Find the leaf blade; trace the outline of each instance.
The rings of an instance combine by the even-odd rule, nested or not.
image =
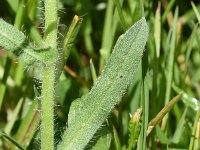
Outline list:
[[[15,50],[22,47],[22,45],[25,45],[26,43],[26,36],[20,31],[16,28],[6,22],[2,19],[0,19],[0,46],[2,46],[4,48],[13,52]]]
[[[102,74],[97,80],[95,84],[89,93],[77,101],[79,101],[78,106],[75,110],[72,105],[69,115],[68,129],[65,132],[63,136],[63,141],[59,147],[60,150],[69,149],[83,149],[106,118],[109,113],[112,109],[120,100],[129,85],[134,77],[134,73],[140,63],[145,45],[147,40],[148,34],[148,27],[145,19],[142,18],[128,30],[125,34],[121,35],[117,41],[112,54],[109,61],[104,70]],[[85,118],[84,116],[88,116],[88,114],[92,114],[90,116]]]

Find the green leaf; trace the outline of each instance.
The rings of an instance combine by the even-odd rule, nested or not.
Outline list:
[[[25,147],[29,147],[28,146],[30,143],[32,139],[34,134],[37,129],[40,119],[39,117],[38,106],[39,104],[37,99],[34,99],[34,100],[28,110],[22,121],[19,126],[19,129],[18,129],[16,134],[14,136],[15,139]]]
[[[112,135],[107,125],[106,124],[102,124],[104,125],[98,129],[98,130],[86,147],[85,150],[109,150],[111,142]]]
[[[145,18],[142,18],[127,31],[122,35],[118,39],[111,55],[110,59],[101,75],[97,80],[89,93],[77,101],[75,107],[73,104],[69,113],[68,127],[63,136],[63,142],[59,145],[59,149],[63,150],[67,149],[70,150],[74,149],[78,150],[84,148],[100,126],[106,118],[114,106],[119,102],[126,91],[127,88],[133,80],[136,71],[141,61],[141,60],[148,35],[148,27]]]
[[[183,133],[185,129],[186,118],[187,110],[188,110],[187,107],[184,111],[184,112],[180,120],[179,121],[176,129],[172,139],[171,142],[176,143],[174,144],[178,144],[181,140],[182,137],[183,139]]]
[[[95,67],[93,62],[91,58],[90,61],[90,68],[93,81],[93,83],[96,81],[97,75]]]
[[[25,150],[17,141],[5,133],[0,131],[0,138],[4,138],[8,140],[9,141],[14,145],[20,150]]]
[[[17,104],[13,112],[12,119],[8,122],[10,123],[7,123],[4,129],[4,130],[6,134],[10,134],[11,131],[13,127],[15,122],[17,119],[23,103],[23,98],[21,98]]]
[[[200,14],[197,8],[194,3],[194,2],[191,1],[191,4],[194,11],[197,17],[199,24],[200,22]]]
[[[10,24],[9,24],[3,20],[1,18],[0,20],[0,46],[6,49],[7,50],[9,50],[13,52],[16,50],[20,49],[20,47],[27,45],[27,43],[26,36],[20,31],[16,28]]]
[[[156,55],[158,59],[160,56],[160,45],[161,41],[160,43],[161,39],[161,5],[162,4],[158,3],[157,9],[156,11],[155,18],[154,31],[155,29],[154,33],[155,43],[156,51]]]
[[[23,61],[26,65],[30,65],[36,62],[42,63],[46,65],[55,63],[56,62],[57,54],[56,50],[53,50],[53,49],[49,47],[50,48],[36,48],[38,49],[34,48],[35,49],[31,48],[27,48],[22,51],[19,55],[18,58]]]
[[[16,12],[18,7],[19,1],[20,0],[7,0],[8,3],[14,12]]]
[[[48,64],[55,63],[58,55],[57,56],[57,51],[56,51],[49,47],[40,47],[36,48],[31,45],[26,38],[26,36],[20,31],[18,29],[7,23],[1,19],[0,20],[0,46],[13,53],[17,56],[19,60],[23,61],[26,65],[31,65],[36,62],[38,62],[44,64]]]
[[[158,138],[162,144],[170,144],[170,139],[167,138],[167,137],[161,129],[159,125],[157,125],[156,128],[156,134],[158,137]]]

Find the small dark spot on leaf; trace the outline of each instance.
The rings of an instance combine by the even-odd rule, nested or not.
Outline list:
[[[120,75],[120,79],[121,78],[124,76]]]

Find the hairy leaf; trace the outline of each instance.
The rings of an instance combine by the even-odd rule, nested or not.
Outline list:
[[[27,42],[26,37],[23,33],[13,26],[4,21],[5,20],[0,19],[0,46],[1,46],[7,50],[12,51],[14,51],[21,47],[25,46],[26,44],[27,46]]]
[[[128,86],[132,81],[135,75],[135,73],[139,65],[140,65],[141,59],[147,39],[148,35],[148,27],[145,18],[142,18],[127,31],[122,35],[121,35],[117,41],[109,61],[101,75],[97,80],[95,84],[89,93],[80,99],[79,98],[75,105],[72,104],[71,109],[69,115],[68,127],[65,132],[63,136],[63,141],[59,148],[63,150],[70,150],[77,149],[75,150],[83,149],[106,118],[114,106],[118,103],[125,92]]]
[[[91,141],[89,142],[84,150],[109,150],[111,142],[112,136],[111,132],[106,123],[103,123],[102,125],[97,131],[94,135]]]
[[[35,62],[40,62],[44,64],[47,64],[52,63],[56,61],[57,55],[56,51],[49,47],[42,47],[36,48],[31,45],[28,41],[26,37],[23,33],[13,26],[5,22],[4,20],[0,19],[0,46],[13,53],[22,61],[27,65],[30,65],[34,63]]]

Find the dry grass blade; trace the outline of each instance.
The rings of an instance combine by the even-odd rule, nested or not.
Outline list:
[[[160,112],[156,115],[156,117],[151,120],[148,127],[147,132],[147,136],[150,134],[153,129],[161,120],[170,110],[174,105],[174,104],[178,102],[183,95],[183,93],[181,93],[179,94],[172,99]]]

